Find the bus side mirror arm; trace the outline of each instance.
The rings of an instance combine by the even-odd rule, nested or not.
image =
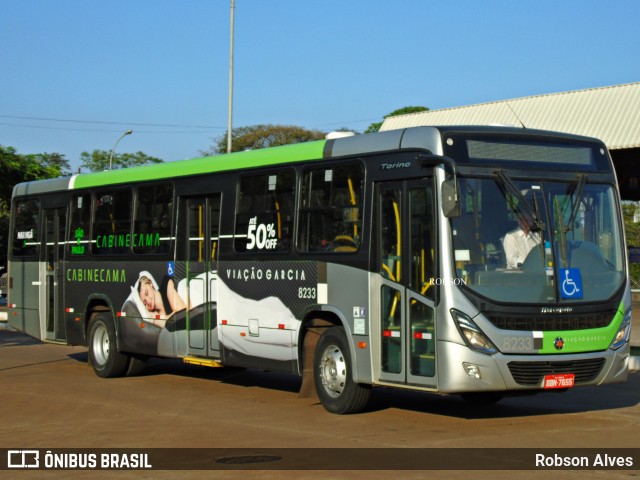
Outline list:
[[[460,199],[458,191],[457,174],[455,161],[449,157],[422,153],[417,155],[417,160],[419,160],[421,168],[426,168],[433,167],[437,165],[444,164],[449,167],[452,173],[452,178],[446,180],[442,183],[441,194],[441,205],[444,216],[448,218],[454,218],[460,216],[461,212]]]

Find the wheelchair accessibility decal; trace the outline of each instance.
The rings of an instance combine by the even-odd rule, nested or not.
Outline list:
[[[560,269],[561,289],[561,297],[564,299],[583,299],[582,283],[580,269],[576,268],[568,268],[566,269]]]

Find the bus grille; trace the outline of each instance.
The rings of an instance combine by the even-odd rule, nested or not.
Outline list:
[[[575,374],[575,383],[577,384],[590,382],[596,378],[600,373],[605,363],[605,358],[566,361],[551,361],[521,362],[513,361],[508,363],[508,367],[516,383],[525,386],[541,386],[544,375],[557,374],[571,373]]]
[[[488,314],[488,317],[492,324],[498,328],[506,330],[541,331],[556,331],[577,330],[607,327],[612,321],[617,311],[606,311],[596,313],[569,315],[510,315]]]

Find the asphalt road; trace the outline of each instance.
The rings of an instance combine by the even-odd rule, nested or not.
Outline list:
[[[0,410],[2,414],[0,448],[11,449],[112,448],[319,449],[329,448],[356,449],[377,448],[386,453],[408,448],[476,449],[501,448],[558,449],[636,449],[640,446],[640,373],[634,371],[625,384],[575,389],[562,394],[551,393],[528,397],[508,398],[494,406],[474,409],[457,397],[375,388],[370,407],[362,414],[343,416],[331,415],[313,400],[298,398],[299,378],[253,370],[223,369],[189,366],[175,360],[152,360],[141,377],[100,379],[91,371],[85,348],[43,344],[16,332],[0,331]],[[239,471],[166,471],[92,472],[70,471],[46,472],[0,471],[1,478],[283,478],[389,478],[389,474],[403,478],[547,478],[639,478],[640,472],[636,470],[552,471],[408,471],[392,472],[353,470]],[[460,466],[472,460],[460,452]]]

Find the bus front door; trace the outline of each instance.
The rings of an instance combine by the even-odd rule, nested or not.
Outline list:
[[[63,300],[63,265],[65,241],[66,208],[49,208],[43,210],[44,232],[42,239],[44,256],[40,271],[40,318],[41,330],[44,330],[42,338],[51,341],[63,341],[67,338],[64,322],[64,312],[62,312]]]
[[[380,323],[375,334],[378,338],[380,364],[378,372],[380,380],[387,383],[410,384],[437,389],[435,338],[435,311],[433,280],[435,273],[435,236],[434,193],[433,180],[416,181],[379,184],[377,191],[378,232],[377,236],[379,267],[381,282],[378,308]]]
[[[188,341],[187,354],[201,357],[220,358],[220,352],[217,325],[217,301],[216,294],[217,262],[219,226],[221,207],[221,194],[212,194],[207,196],[191,197],[185,198],[186,208],[186,234],[188,235],[186,243],[186,263],[188,298],[189,298],[186,324]]]

